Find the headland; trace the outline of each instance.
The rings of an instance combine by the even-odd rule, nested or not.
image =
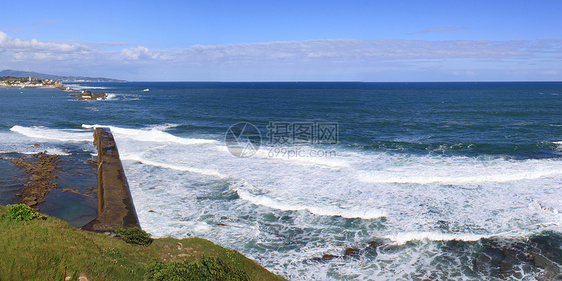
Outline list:
[[[57,89],[72,92],[79,92],[75,93],[69,94],[69,96],[76,97],[80,100],[103,100],[107,99],[107,93],[93,93],[88,90],[81,91],[69,87],[64,85],[62,81],[58,80],[44,79],[40,78],[28,77],[13,77],[9,76],[7,77],[0,77],[0,87],[23,88],[34,88]]]

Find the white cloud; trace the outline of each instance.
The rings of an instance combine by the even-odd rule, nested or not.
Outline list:
[[[139,47],[131,48],[126,48],[121,50],[121,58],[125,60],[139,60],[154,59],[158,59],[160,55],[159,55],[157,51],[152,51],[147,48],[142,46],[137,46]]]
[[[128,43],[64,43],[14,39],[0,31],[0,68],[27,69],[40,70],[55,67],[74,71],[73,75],[113,76],[117,78],[140,80],[168,79],[183,80],[252,80],[258,77],[262,80],[275,80],[322,77],[329,77],[337,80],[340,73],[351,79],[372,79],[385,72],[406,73],[412,77],[418,73],[420,77],[427,77],[429,72],[440,73],[446,71],[451,75],[458,74],[473,77],[480,73],[488,74],[519,67],[523,64],[535,64],[532,69],[537,75],[562,71],[560,66],[553,68],[553,61],[562,54],[562,39],[527,41],[452,40],[446,41],[404,40],[391,39],[369,40],[341,39],[228,44],[224,45],[197,45],[187,48],[157,49],[140,46],[113,50],[107,46],[124,46]],[[89,73],[94,70],[103,71],[102,73]]]
[[[4,32],[0,32],[0,52],[30,52],[53,53],[66,53],[87,52],[91,50],[84,45],[75,43],[73,44],[65,43],[45,42],[41,42],[35,39],[30,40],[26,40],[14,39],[10,37]]]
[[[150,49],[140,46],[133,48],[126,48],[121,50],[120,59],[140,61],[147,60],[175,61],[177,63],[223,63],[228,64],[237,63],[241,64],[266,63],[292,63],[299,64],[317,62],[363,62],[367,61],[378,62],[398,60],[429,59],[474,58],[500,58],[527,57],[543,50],[541,47],[537,49],[536,45],[545,45],[544,43],[527,41],[471,41],[465,40],[437,41],[407,40],[363,40],[338,39],[334,40],[311,40],[298,42],[294,41],[256,43],[248,44],[243,43],[222,45],[197,45],[184,49]],[[556,41],[556,44],[548,43],[548,50],[561,52],[560,42]],[[557,44],[556,48],[552,47]]]

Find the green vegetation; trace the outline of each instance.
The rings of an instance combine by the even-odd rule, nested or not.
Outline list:
[[[0,280],[63,280],[65,267],[70,280],[77,280],[82,273],[90,280],[174,280],[189,280],[203,276],[211,276],[209,280],[285,280],[268,271],[253,261],[235,251],[226,249],[206,240],[198,238],[175,239],[171,238],[155,239],[149,246],[144,246],[127,243],[123,240],[110,237],[106,235],[79,230],[58,219],[50,217],[36,219],[16,221],[6,207],[0,206]],[[175,274],[182,274],[180,278]]]
[[[141,245],[150,245],[153,241],[153,240],[149,234],[143,230],[137,227],[132,227],[128,228],[120,228],[115,230],[115,232],[121,236],[126,243],[131,243]]]
[[[183,280],[195,281],[202,280],[216,280],[233,281],[237,280],[244,281],[250,281],[251,280],[247,274],[241,270],[233,267],[220,259],[212,257],[204,258],[200,261],[194,261],[190,262],[185,260],[181,261],[163,262],[158,262],[153,265],[150,270],[150,280],[182,281]]]
[[[37,212],[33,211],[34,210],[30,207],[24,204],[17,204],[13,205],[7,205],[6,207],[10,216],[8,217],[16,221],[29,221],[36,218],[43,219],[47,218],[46,217],[46,216]]]

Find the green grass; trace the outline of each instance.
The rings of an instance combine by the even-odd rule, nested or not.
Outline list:
[[[171,268],[161,262],[180,261],[190,268],[202,268],[211,272],[219,271],[218,276],[230,272],[236,272],[253,280],[286,280],[273,274],[236,251],[223,248],[207,240],[199,238],[176,239],[172,238],[155,239],[150,245],[144,246],[133,244],[101,234],[84,231],[74,228],[65,222],[55,218],[35,219],[28,221],[18,221],[11,219],[6,207],[0,206],[0,281],[17,280],[63,280],[65,267],[72,280],[77,280],[80,274],[86,275],[89,280],[149,280],[149,276],[156,272],[150,270]]]

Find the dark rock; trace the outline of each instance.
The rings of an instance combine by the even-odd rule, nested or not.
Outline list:
[[[306,261],[320,262],[324,262],[332,260],[332,259],[339,258],[340,256],[328,254],[326,254],[321,257],[315,257],[308,260]]]
[[[79,100],[97,100],[101,99],[104,100],[107,98],[107,94],[105,93],[92,93],[91,91],[87,90],[86,90],[81,93],[77,93],[69,94],[69,96],[78,97],[79,97]]]
[[[371,241],[369,245],[365,248],[365,251],[376,251],[376,249],[380,246],[384,245],[384,243],[379,241]]]
[[[60,160],[60,156],[54,155],[49,155],[44,152],[39,152],[39,153],[19,159],[13,160],[13,163],[26,172],[29,175],[28,182],[24,184],[24,188],[18,197],[20,197],[20,203],[23,203],[29,206],[34,206],[40,203],[44,202],[44,197],[48,194],[51,189],[55,188],[59,185],[51,181],[52,180],[58,178],[56,166]]]
[[[376,241],[372,241],[367,247],[363,249],[353,248],[346,248],[343,255],[338,255],[326,254],[321,257],[315,257],[304,261],[307,262],[324,262],[329,261],[336,258],[342,258],[346,259],[351,258],[357,258],[364,254],[368,255],[372,257],[377,255],[377,247],[384,245],[383,242]]]
[[[560,246],[562,243],[562,235],[557,233],[547,232],[546,234],[531,238],[529,241],[530,246],[530,250],[527,256],[529,260],[536,266],[545,270],[543,273],[545,280],[562,280],[562,267],[559,262],[562,261],[562,247]]]
[[[500,276],[501,274],[500,263],[505,257],[501,249],[494,248],[490,247],[486,247],[483,251],[479,253],[477,257],[473,261],[473,270],[477,272],[482,272],[489,276]]]
[[[352,257],[356,257],[360,256],[362,251],[358,249],[354,248],[347,248],[344,253],[343,257],[346,258]]]

